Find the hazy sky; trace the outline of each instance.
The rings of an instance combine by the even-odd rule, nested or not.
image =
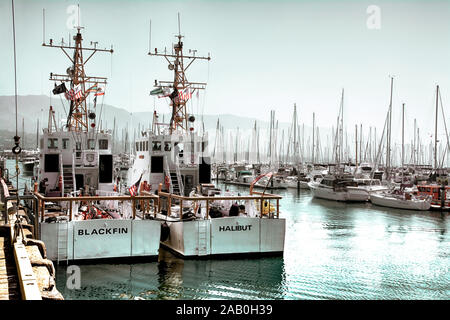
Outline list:
[[[189,68],[188,79],[192,81],[208,81],[207,89],[198,102],[193,98],[193,112],[216,113],[228,113],[268,120],[271,109],[276,110],[276,118],[285,122],[290,122],[294,103],[298,105],[300,121],[311,125],[312,111],[316,113],[317,125],[325,127],[335,124],[340,101],[341,89],[345,87],[345,122],[349,130],[354,130],[354,125],[362,123],[364,127],[375,126],[382,130],[389,102],[390,75],[394,75],[394,135],[400,135],[401,103],[406,103],[406,123],[408,131],[412,131],[413,119],[417,118],[423,134],[432,133],[434,124],[434,99],[436,83],[440,85],[448,123],[450,111],[450,1],[305,1],[54,1],[38,1],[16,0],[16,33],[18,64],[18,94],[49,94],[53,84],[48,78],[50,72],[64,73],[70,62],[60,50],[42,47],[42,8],[46,11],[45,39],[53,38],[55,42],[66,41],[75,33],[67,25],[73,17],[69,6],[80,4],[85,47],[92,41],[98,41],[100,47],[114,47],[114,53],[97,53],[86,66],[87,74],[109,77],[105,102],[131,111],[153,111],[154,98],[148,95],[153,88],[154,79],[171,80],[172,76],[163,57],[148,57],[149,37],[149,21],[152,21],[151,45],[160,49],[171,48],[178,30],[177,13],[181,14],[181,31],[184,37],[185,50],[196,49],[199,56],[211,53],[211,62],[197,61]],[[0,29],[1,49],[0,95],[14,94],[11,1],[1,0],[0,5]],[[159,111],[167,111],[164,100],[156,100]],[[379,8],[379,21],[373,8]]]

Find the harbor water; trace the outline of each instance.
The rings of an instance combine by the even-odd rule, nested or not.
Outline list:
[[[370,204],[349,204],[313,199],[309,191],[285,190],[278,192],[284,197],[281,203],[282,217],[286,218],[286,233],[284,257],[192,260],[182,260],[161,248],[159,262],[127,264],[106,264],[80,265],[80,289],[72,289],[66,267],[57,267],[57,287],[67,299],[253,299],[450,299],[450,236],[448,230],[450,226],[448,214],[437,212],[415,212],[378,207]],[[233,187],[229,189],[248,192],[248,188]]]
[[[80,265],[79,290],[70,283],[73,269],[58,265],[56,277],[57,287],[66,300],[160,299],[385,299],[450,299],[450,225],[448,213],[432,211],[419,212],[378,207],[369,203],[355,204],[313,199],[310,191],[289,189],[275,191],[283,196],[280,204],[281,216],[287,220],[284,257],[183,260],[162,249],[158,261],[145,263],[85,264]],[[227,186],[231,190],[248,192],[247,187]],[[12,177],[14,170],[14,161],[8,160],[8,166]],[[31,178],[21,177],[19,183],[21,188]]]

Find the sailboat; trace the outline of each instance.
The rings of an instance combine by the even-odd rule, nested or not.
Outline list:
[[[444,109],[442,103],[442,99],[440,94],[439,84],[436,88],[435,126],[434,143],[434,172],[430,175],[431,183],[426,183],[418,185],[419,193],[423,196],[427,196],[431,197],[431,209],[436,210],[450,210],[450,193],[449,176],[438,162],[438,150],[437,145],[438,141],[437,137],[438,129],[438,123],[439,105],[440,103],[442,114],[442,118],[444,126],[446,138],[446,152],[450,152],[450,143],[445,118]]]
[[[370,197],[370,201],[375,205],[388,207],[401,209],[425,211],[430,209],[431,205],[431,196],[426,196],[418,195],[411,191],[406,191],[404,184],[398,189],[391,191],[386,191],[371,193]]]
[[[312,181],[308,184],[313,194],[313,197],[318,198],[337,201],[352,202],[364,202],[369,200],[369,192],[363,188],[358,187],[358,185],[353,176],[347,173],[341,168],[340,163],[342,158],[343,132],[343,114],[344,88],[342,91],[341,100],[335,136],[335,157],[336,165],[335,171],[325,176],[320,181]]]

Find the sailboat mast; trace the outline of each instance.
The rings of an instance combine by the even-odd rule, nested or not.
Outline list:
[[[436,171],[437,169],[437,136],[438,118],[438,107],[439,89],[439,85],[437,85],[436,94],[436,107],[435,124],[434,149],[434,167]]]
[[[36,149],[39,149],[39,119],[37,119],[37,125],[36,140]]]
[[[402,106],[402,169],[404,165],[404,115],[405,107],[405,103],[403,103]]]
[[[294,163],[297,161],[297,125],[297,116],[296,105],[294,102],[294,131],[293,135],[294,141],[293,145]]]
[[[356,149],[355,158],[355,170],[358,166],[358,127],[356,123],[355,128],[355,151]]]
[[[315,114],[313,111],[313,125],[312,142],[312,163],[314,167],[315,154],[314,152],[315,150]]]
[[[387,137],[387,143],[386,162],[387,178],[391,177],[390,176],[390,172],[391,161],[390,163],[391,157],[391,138],[392,110],[392,104],[393,84],[393,77],[391,77],[391,90],[390,95],[389,114],[388,128]]]

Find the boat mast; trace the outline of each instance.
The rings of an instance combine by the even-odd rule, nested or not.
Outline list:
[[[436,92],[436,105],[435,124],[434,151],[434,167],[437,172],[438,167],[437,164],[437,141],[438,143],[437,136],[438,118],[438,108],[439,90],[439,85],[437,85]]]
[[[54,45],[52,39],[50,39],[49,44],[41,44],[46,47],[60,48],[72,63],[72,67],[67,68],[67,74],[65,75],[50,73],[50,80],[56,82],[66,83],[66,82],[70,83],[71,90],[77,88],[82,94],[78,97],[74,97],[70,102],[70,107],[67,122],[67,127],[69,131],[83,132],[87,132],[89,128],[88,122],[88,117],[87,98],[90,92],[86,87],[86,85],[106,85],[107,78],[103,77],[90,76],[86,76],[85,71],[85,65],[96,52],[108,52],[113,53],[113,49],[101,49],[97,48],[97,42],[90,42],[95,46],[91,48],[83,48],[81,30],[83,27],[77,25],[77,34],[72,38],[76,41],[74,46],[66,46],[63,41],[60,45]],[[84,60],[83,55],[83,51],[90,51],[92,52],[88,58]],[[73,58],[67,53],[66,49],[74,49]],[[93,119],[91,115],[89,115],[89,119]],[[91,127],[95,127],[94,122]]]
[[[404,165],[404,115],[405,107],[405,103],[403,103],[402,106],[402,156],[401,154],[402,160],[402,169]],[[403,170],[402,171],[403,173]]]
[[[183,55],[183,42],[181,41],[184,36],[181,35],[180,26],[180,16],[178,13],[178,35],[176,35],[178,42],[173,45],[174,53],[172,54],[168,54],[166,48],[163,53],[159,53],[156,47],[153,52],[149,52],[148,55],[153,56],[160,56],[165,58],[169,64],[168,69],[174,72],[174,81],[159,81],[155,80],[154,86],[158,89],[152,90],[156,92],[151,94],[160,94],[164,89],[169,90],[173,90],[168,96],[171,101],[172,113],[169,126],[170,134],[178,129],[188,132],[189,131],[188,124],[189,117],[187,111],[187,102],[192,94],[197,90],[206,89],[206,83],[196,82],[189,82],[186,77],[185,73],[187,70],[195,60],[211,60],[210,56],[204,57],[196,56],[195,54],[197,50],[188,50],[193,55]],[[189,60],[185,67],[185,59]]]
[[[36,140],[36,150],[40,149],[39,148],[39,117],[37,120],[37,125]]]
[[[358,166],[358,126],[359,125],[355,124],[355,151],[356,149],[355,158],[355,173]]]
[[[312,141],[312,163],[314,169],[315,153],[315,122],[315,114],[313,111],[313,124]]]
[[[390,178],[391,154],[391,131],[392,111],[392,103],[393,83],[393,77],[391,77],[391,88],[390,95],[389,114],[388,127],[387,136],[387,140],[386,161],[386,166],[387,176],[388,180]]]
[[[296,105],[294,102],[294,120],[293,118],[294,124],[294,129],[293,136],[294,140],[293,145],[294,151],[293,149],[294,161],[293,160],[294,167],[298,162],[298,157],[297,138],[297,112]],[[288,149],[289,151],[289,148]]]

